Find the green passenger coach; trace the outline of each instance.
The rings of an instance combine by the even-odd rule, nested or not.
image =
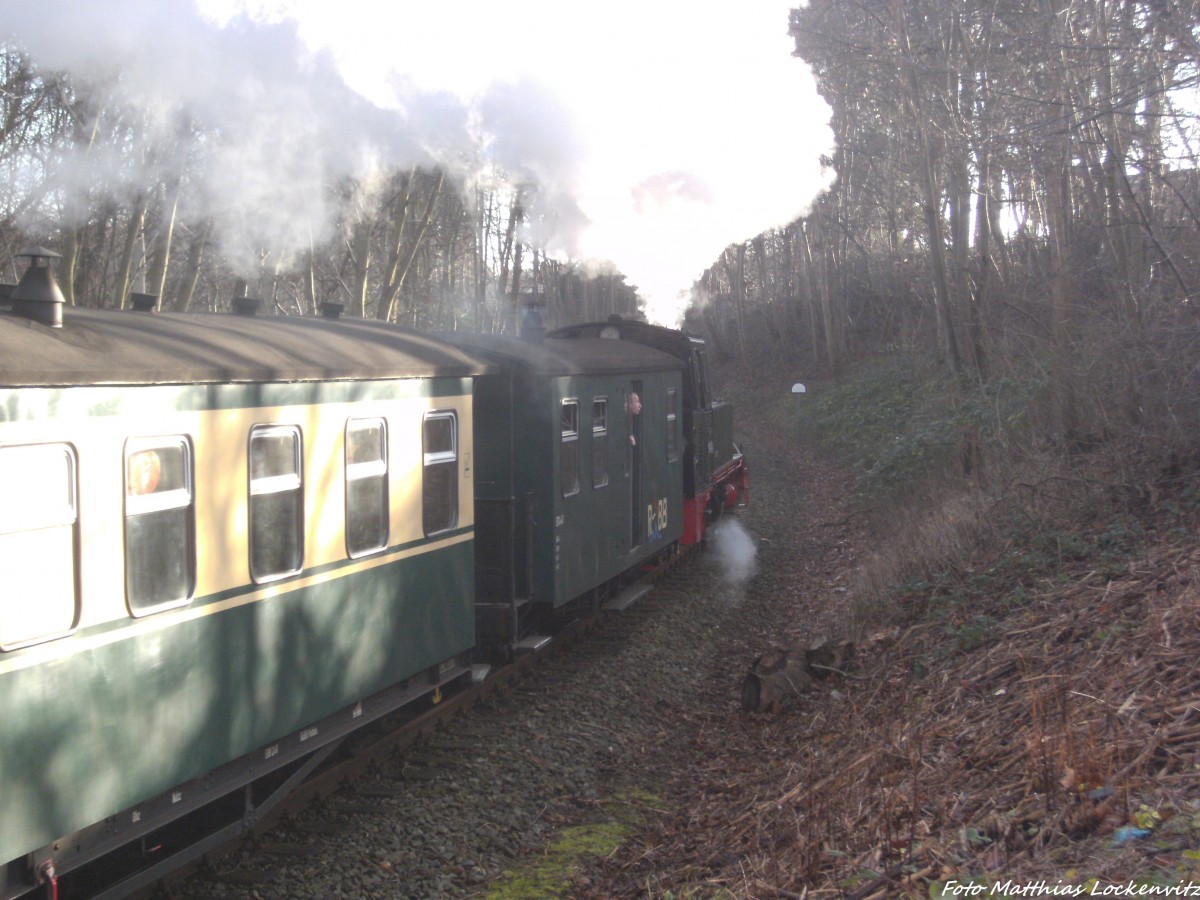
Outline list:
[[[485,368],[475,357],[416,333],[365,320],[68,310],[57,328],[5,310],[0,317],[0,897],[29,883],[29,868],[75,867],[160,825],[183,809],[202,807],[273,768],[304,757],[352,729],[469,672],[474,644],[474,378]]]

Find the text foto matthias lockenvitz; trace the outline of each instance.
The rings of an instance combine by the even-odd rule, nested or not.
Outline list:
[[[1054,883],[1045,880],[1022,882],[1010,880],[990,882],[992,883],[947,881],[942,889],[940,897],[995,897],[999,898],[1038,897],[1110,897],[1114,898],[1135,897],[1200,897],[1200,882],[1182,882],[1172,885],[1138,883],[1132,880],[1124,883],[1107,883],[1091,880],[1082,884],[1072,884],[1059,881]]]

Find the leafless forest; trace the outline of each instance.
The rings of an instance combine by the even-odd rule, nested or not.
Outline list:
[[[981,382],[1018,373],[1045,381],[1048,430],[1067,445],[1122,434],[1178,443],[1197,419],[1197,286],[1200,281],[1200,41],[1200,5],[1193,0],[1059,0],[976,2],[933,0],[813,0],[786,22],[798,56],[812,65],[834,116],[836,183],[804,218],[729,247],[696,281],[689,324],[709,334],[720,354],[760,365],[765,357],[809,373],[835,373],[863,355],[902,349],[938,359],[950,370]],[[0,56],[3,115],[0,143],[0,246],[6,259],[28,244],[45,244],[62,253],[59,277],[69,303],[122,308],[131,291],[160,295],[165,310],[221,310],[238,294],[258,295],[282,314],[314,314],[322,301],[342,302],[347,312],[429,328],[510,329],[522,294],[539,294],[552,324],[637,310],[636,287],[615,271],[600,273],[546,255],[524,238],[523,187],[503,178],[468,188],[435,168],[404,168],[370,184],[346,180],[326,185],[333,226],[297,255],[272,246],[231,247],[216,239],[239,226],[208,192],[221,135],[198,125],[185,108],[149,111],[114,102],[108,85],[41,69],[11,45]],[[712,109],[712,129],[721,129],[721,109]]]
[[[703,312],[729,353],[769,340],[833,371],[854,357],[894,347],[935,353],[950,369],[983,380],[1017,372],[1042,378],[1053,391],[1054,427],[1067,442],[1095,438],[1100,433],[1195,417],[1196,407],[1180,403],[1196,393],[1197,291],[1200,274],[1200,174],[1197,168],[1199,8],[1192,2],[1117,3],[1086,0],[1021,3],[905,2],[813,3],[790,16],[797,54],[812,64],[834,112],[838,182],[807,218],[727,251],[700,281],[715,301]]]

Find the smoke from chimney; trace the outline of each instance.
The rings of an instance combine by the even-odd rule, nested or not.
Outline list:
[[[44,0],[0,7],[0,37],[26,51],[40,72],[66,71],[89,90],[101,114],[125,116],[150,147],[181,147],[199,177],[185,185],[180,215],[217,215],[222,253],[249,275],[263,263],[251,247],[297,252],[326,237],[340,210],[330,208],[330,186],[351,177],[369,185],[378,172],[416,165],[440,165],[469,185],[500,171],[513,184],[529,185],[524,237],[550,252],[613,262],[651,300],[651,317],[670,321],[679,297],[726,246],[796,218],[833,179],[820,160],[833,152],[828,110],[805,63],[792,57],[787,31],[788,0],[746,0],[738,4],[698,4],[679,0],[541,3],[529,0],[380,5],[372,0],[170,0],[108,0],[104,3]],[[138,162],[93,148],[75,150],[49,176],[67,191],[132,191],[180,171],[182,160],[154,152]],[[191,129],[207,134],[204,142],[171,139]]]

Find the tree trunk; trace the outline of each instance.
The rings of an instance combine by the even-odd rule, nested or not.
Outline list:
[[[417,174],[415,168],[411,173],[397,224],[397,233],[393,252],[387,268],[387,273],[376,314],[379,320],[396,321],[397,311],[396,302],[423,241],[444,181],[444,171],[438,170],[424,209],[415,232],[405,246],[406,220],[412,186]]]
[[[953,320],[960,327],[954,343],[964,366],[976,372],[980,372],[982,356],[978,315],[975,307],[970,260],[970,222],[972,199],[969,168],[970,136],[973,128],[974,74],[967,65],[967,41],[962,27],[960,10],[955,9],[952,18],[952,33],[946,92],[953,114],[953,128],[946,141],[949,151],[949,222],[953,265],[950,304]]]
[[[894,8],[900,43],[900,50],[909,90],[909,103],[919,141],[919,157],[918,164],[923,201],[922,206],[929,244],[931,272],[933,278],[938,340],[944,359],[952,372],[957,373],[962,367],[955,335],[944,241],[940,216],[941,194],[937,189],[934,173],[934,152],[929,133],[930,123],[926,120],[915,63],[909,39],[903,2],[898,2]]]
[[[176,179],[168,190],[163,190],[163,201],[159,227],[151,246],[146,276],[146,292],[159,297],[160,307],[164,298],[170,251],[178,205],[180,180]]]
[[[172,306],[176,311],[187,312],[190,308],[194,298],[195,290],[199,280],[204,253],[213,228],[212,219],[205,219],[196,230],[188,249],[187,260],[184,277],[178,294]]]
[[[1071,333],[1072,329],[1072,309],[1070,285],[1071,236],[1069,232],[1071,219],[1071,168],[1073,156],[1070,125],[1075,121],[1070,98],[1066,60],[1060,60],[1051,94],[1049,111],[1053,121],[1060,123],[1044,156],[1047,242],[1050,256],[1051,329],[1050,340],[1051,389],[1054,406],[1056,436],[1064,445],[1071,446],[1076,442],[1079,431]],[[1045,7],[1050,19],[1048,33],[1062,49],[1068,45],[1062,11],[1057,8],[1063,0],[1046,0]]]
[[[67,200],[68,209],[67,224],[64,230],[64,241],[59,280],[66,304],[77,305],[76,291],[77,269],[81,250],[84,213],[83,204],[74,193],[69,193]],[[84,144],[83,157],[90,156],[98,134],[100,118],[98,111],[93,117],[90,129],[83,131],[79,108],[71,108],[75,124],[73,136],[76,144]]]
[[[129,221],[115,282],[115,295],[113,299],[113,306],[118,309],[124,309],[131,284],[134,252],[142,232],[147,206],[147,195],[140,191],[135,198]]]
[[[369,280],[369,272],[372,254],[372,223],[361,218],[352,228],[348,246],[353,275],[352,283],[350,288],[352,309],[352,314],[359,317],[367,317],[367,311]]]
[[[821,279],[810,237],[810,228],[816,229],[819,213],[815,211],[808,226],[802,225],[798,230],[798,235],[802,242],[802,252],[801,256],[806,274],[807,293],[806,310],[812,357],[815,364],[822,357],[821,327],[818,315],[818,299],[822,294]]]
[[[727,275],[730,285],[734,308],[735,322],[739,361],[747,362],[747,351],[745,335],[744,310],[745,276],[745,259],[746,245],[742,243],[737,245],[733,260],[726,254]]]
[[[523,216],[523,210],[519,188],[514,194],[509,212],[504,241],[501,250],[497,297],[502,306],[501,314],[503,317],[502,332],[512,333],[514,321],[512,317],[513,307],[512,303],[504,303],[505,299],[508,295],[508,280],[513,261],[516,229]],[[517,264],[519,268],[519,244],[516,248]]]

